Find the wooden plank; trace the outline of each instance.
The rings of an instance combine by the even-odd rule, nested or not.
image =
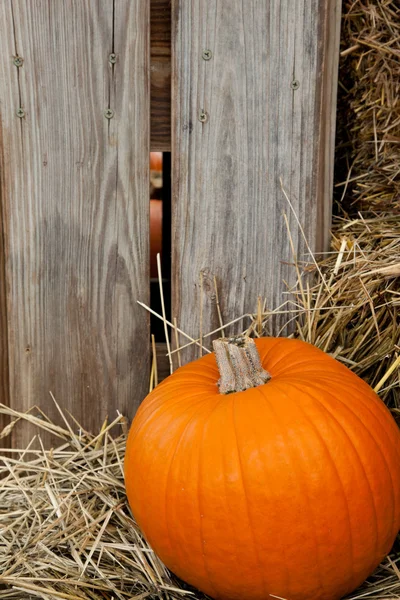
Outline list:
[[[255,310],[258,295],[265,297],[269,308],[276,308],[289,298],[284,293],[296,277],[283,213],[287,214],[297,256],[303,260],[306,249],[295,218],[281,189],[281,179],[313,250],[326,249],[330,226],[337,68],[340,20],[340,0],[263,0],[211,0],[205,3],[194,0],[174,0],[173,11],[173,220],[172,232],[173,280],[173,309],[183,330],[195,337],[199,331],[199,304],[203,305],[203,332],[218,326],[213,277],[217,277],[224,321]],[[275,318],[270,330],[277,334],[286,320]],[[202,58],[203,50],[211,50],[211,60]],[[193,349],[185,355],[188,360],[198,354]],[[200,111],[206,112],[206,122],[199,122]],[[203,274],[203,290],[200,294],[199,272]],[[240,324],[230,329],[231,333],[240,331]]]
[[[0,403],[9,406],[9,376],[8,353],[7,309],[6,296],[6,272],[5,265],[6,261],[2,213],[3,215],[2,205],[4,177],[3,178],[4,168],[4,156],[2,150],[2,139],[1,120],[0,122]],[[0,415],[0,433],[9,421],[2,415]],[[0,441],[0,447],[7,447],[9,440],[7,438]]]
[[[317,204],[317,221],[318,225],[315,242],[317,249],[328,250],[330,241],[330,230],[332,218],[332,204],[334,177],[334,170],[337,94],[339,62],[340,36],[342,9],[342,0],[337,0],[329,2],[325,2],[321,8],[321,37],[324,42],[324,50],[319,58],[319,72],[320,76],[319,97],[316,108],[316,122],[319,127],[319,136],[317,148],[317,166],[318,170],[317,181],[317,197],[321,199]]]
[[[48,394],[52,391],[60,405],[71,412],[86,429],[97,430],[106,416],[115,417],[117,409],[130,417],[147,391],[149,367],[149,321],[135,302],[139,298],[148,301],[149,259],[148,239],[149,217],[149,9],[147,0],[101,0],[95,3],[66,0],[56,2],[14,0],[0,5],[1,52],[0,99],[2,110],[4,169],[4,218],[7,254],[6,266],[9,285],[7,298],[12,406],[22,411],[37,404],[58,421],[57,412]],[[14,445],[25,445],[31,431],[18,429],[14,437]],[[17,68],[12,62],[16,54],[23,57],[23,67]],[[15,114],[19,106],[25,111],[22,119]],[[109,62],[110,54],[115,54],[115,62]]]
[[[151,121],[151,151],[171,151],[171,0],[150,0],[151,40],[151,105],[150,109]]]

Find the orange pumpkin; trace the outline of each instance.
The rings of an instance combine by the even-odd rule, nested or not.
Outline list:
[[[260,386],[223,395],[216,385],[220,376],[214,354],[208,355],[179,369],[154,389],[141,406],[132,424],[127,444],[125,463],[126,490],[133,513],[151,546],[169,568],[180,577],[211,596],[221,600],[266,600],[273,595],[290,600],[336,600],[357,587],[374,569],[390,550],[400,525],[400,434],[390,412],[369,386],[344,366],[318,349],[301,341],[281,338],[263,338],[255,341],[262,363],[234,358],[241,372],[229,373],[232,363],[227,347],[219,350],[222,375],[220,384],[237,389],[254,384],[245,372],[256,366],[265,382],[263,367],[272,377]]]
[[[157,254],[162,252],[162,225],[163,207],[162,200],[151,199],[150,202],[150,275],[153,279],[158,277],[157,260]]]
[[[162,170],[162,152],[151,152],[150,155],[150,170],[161,172]]]

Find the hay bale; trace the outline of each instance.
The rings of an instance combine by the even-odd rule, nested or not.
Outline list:
[[[343,13],[339,83],[336,165],[336,198],[349,210],[356,209],[400,212],[400,3],[396,0],[354,0],[343,4]]]

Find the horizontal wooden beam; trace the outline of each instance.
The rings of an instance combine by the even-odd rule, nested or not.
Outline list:
[[[150,78],[151,86],[151,101],[150,113],[151,127],[151,151],[171,151],[171,145],[171,0],[150,0],[150,32],[151,60],[150,64],[151,74]]]

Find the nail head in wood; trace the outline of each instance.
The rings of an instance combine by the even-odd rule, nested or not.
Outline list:
[[[202,57],[205,61],[209,61],[212,57],[212,51],[209,49],[205,49],[202,53]]]
[[[115,64],[117,60],[117,57],[115,53],[111,53],[109,56],[109,61],[111,64]]]
[[[206,111],[202,110],[201,110],[198,117],[200,122],[202,123],[206,123],[208,120],[208,113]]]
[[[23,58],[19,56],[15,56],[13,62],[16,67],[20,68],[23,64],[24,59]]]
[[[25,117],[25,111],[21,107],[17,109],[16,114],[19,118],[21,118]]]
[[[105,110],[104,114],[105,118],[110,119],[112,119],[114,116],[114,111],[111,109],[109,108]]]

